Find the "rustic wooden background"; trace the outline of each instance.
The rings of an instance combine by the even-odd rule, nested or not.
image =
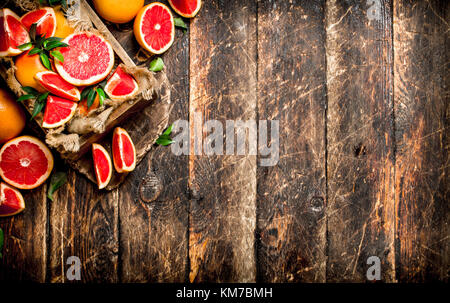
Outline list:
[[[64,282],[68,256],[79,256],[82,262],[81,282],[235,282],[239,281],[284,282],[366,282],[367,258],[374,255],[382,260],[382,280],[388,282],[449,281],[449,89],[449,0],[336,1],[262,0],[204,0],[201,12],[190,23],[187,33],[177,30],[176,42],[163,57],[171,83],[174,107],[170,120],[187,119],[200,111],[204,120],[275,119],[280,120],[280,161],[275,167],[259,167],[257,156],[174,156],[167,147],[156,147],[120,188],[111,192],[98,191],[92,183],[69,169],[69,183],[58,192],[53,203],[46,198],[47,186],[25,193],[27,209],[18,216],[0,219],[0,226],[5,232],[4,258],[0,260],[0,279]],[[138,49],[131,35],[131,26],[111,27],[121,42],[131,51]],[[160,192],[154,192],[155,177],[161,183]]]

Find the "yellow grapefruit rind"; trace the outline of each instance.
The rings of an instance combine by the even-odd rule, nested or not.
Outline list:
[[[136,166],[136,152],[134,144],[131,138],[126,130],[122,128],[118,127],[116,127],[114,131],[113,136],[119,136],[119,147],[121,159],[115,159],[114,154],[113,152],[113,161],[115,170],[119,173],[121,173],[130,172],[134,170]],[[123,160],[120,160],[124,158],[122,146],[123,146],[122,142],[122,138],[121,135],[123,134],[127,136],[127,137],[130,141],[133,149],[134,157],[134,161],[132,165],[130,166],[126,166],[125,163],[121,163],[123,164],[121,169],[116,165],[116,161],[121,161]]]
[[[101,189],[105,188],[109,183],[111,179],[112,175],[112,162],[110,157],[109,154],[104,147],[99,144],[94,143],[93,145],[92,143],[92,151],[97,150],[95,149],[101,150],[104,154],[108,162],[109,168],[109,173],[108,177],[106,181],[102,183],[100,180],[99,173],[97,166],[95,164],[95,159],[94,161],[94,165],[95,173],[98,185],[98,188]]]
[[[4,195],[4,189],[5,187],[15,192],[20,201],[20,205],[22,207],[16,211],[16,212],[4,215],[1,215],[0,213],[0,217],[7,217],[16,215],[20,213],[26,208],[23,196],[22,195],[18,190],[10,186],[9,186],[5,183],[1,182],[0,185],[0,205],[5,198]]]
[[[0,167],[0,177],[7,183],[12,186],[16,188],[23,189],[33,189],[39,186],[48,179],[53,168],[54,162],[53,156],[50,151],[46,145],[36,138],[29,136],[21,136],[8,141],[0,150],[0,160],[4,150],[12,144],[16,144],[22,141],[30,141],[33,143],[38,145],[46,156],[48,163],[47,172],[42,176],[38,180],[35,184],[29,186],[17,183],[5,177],[3,172]]]
[[[111,71],[114,65],[114,53],[113,49],[111,45],[105,38],[100,35],[96,35],[103,41],[106,43],[110,56],[110,61],[108,66],[104,73],[97,75],[85,80],[76,79],[71,76],[64,70],[63,65],[59,60],[55,60],[55,67],[60,76],[66,81],[71,84],[77,86],[89,86],[100,82],[106,78]],[[85,34],[90,35],[94,35],[96,34],[86,31],[82,32],[74,33],[65,38],[62,42],[70,45],[68,42],[74,37],[72,36]]]
[[[201,0],[197,0],[198,4],[198,6],[196,10],[191,14],[185,14],[180,11],[173,5],[172,0],[168,0],[169,3],[172,8],[177,14],[182,16],[183,17],[187,18],[191,18],[195,17],[201,8],[202,4],[202,2]]]
[[[134,22],[134,34],[136,39],[141,46],[145,49],[152,54],[157,55],[161,54],[168,50],[172,45],[174,41],[175,35],[175,26],[174,22],[173,15],[170,10],[167,6],[161,3],[157,2],[152,3],[147,5],[142,8],[137,15]],[[163,48],[159,50],[155,50],[149,45],[145,42],[142,31],[142,24],[143,24],[142,20],[144,15],[147,10],[154,6],[160,6],[164,8],[170,14],[171,18],[172,27],[171,38],[170,42]]]

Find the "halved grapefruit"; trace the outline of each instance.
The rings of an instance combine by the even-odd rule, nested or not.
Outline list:
[[[35,79],[44,87],[50,92],[60,97],[73,101],[80,101],[80,92],[77,87],[74,86],[66,81],[58,74],[54,72],[50,71],[43,71],[45,72],[40,72],[35,75]]]
[[[104,90],[108,95],[111,100],[116,101],[122,101],[135,96],[138,91],[138,85],[134,78],[123,70],[119,65],[113,75],[108,80]]]
[[[20,136],[9,141],[0,149],[0,175],[3,180],[14,187],[22,189],[32,189],[37,187],[47,180],[53,168],[54,161],[51,153],[47,146],[35,137],[27,136]]]
[[[108,184],[112,176],[112,166],[110,157],[108,153],[104,148],[105,147],[95,143],[92,145],[92,149],[94,164],[95,173],[99,189],[105,188]]]
[[[22,195],[17,189],[13,188],[2,182],[0,182],[0,217],[12,216],[17,214],[21,212],[25,209],[25,203]]]
[[[202,3],[201,0],[169,0],[169,3],[176,13],[186,18],[193,18],[199,12]]]
[[[60,126],[66,123],[72,118],[75,113],[77,107],[77,103],[60,97],[49,95],[47,99],[46,107],[45,109],[42,127],[47,128],[55,128]]]
[[[68,36],[62,41],[70,46],[68,47],[63,47],[59,49],[64,57],[63,63],[56,59],[55,65],[56,69],[62,78],[71,84],[78,86],[88,86],[99,82],[106,78],[111,71],[114,65],[114,53],[110,43],[101,36],[90,32],[79,32]]]
[[[134,21],[134,34],[139,44],[148,51],[153,54],[162,54],[172,45],[175,35],[175,29],[174,20],[171,12],[168,7],[161,3],[155,2],[143,7],[139,12]]]
[[[31,41],[28,33],[25,27],[21,23],[19,18],[14,12],[7,8],[2,8],[4,9],[0,9],[0,57],[9,56],[14,56],[23,52],[21,50],[16,47]]]
[[[46,38],[51,37],[55,35],[57,25],[55,11],[50,7],[45,7],[29,12],[22,16],[20,20],[21,22],[27,29],[29,31],[32,24],[36,22],[36,34],[41,35],[45,35]]]
[[[114,167],[118,173],[129,172],[134,171],[136,164],[136,151],[132,140],[127,131],[122,128],[116,127],[113,133],[112,150]]]

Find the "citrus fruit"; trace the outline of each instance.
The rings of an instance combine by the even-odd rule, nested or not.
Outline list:
[[[93,143],[92,150],[94,162],[95,173],[99,189],[105,188],[108,184],[112,176],[112,166],[110,157],[107,151],[101,145]]]
[[[63,79],[72,84],[78,86],[88,86],[99,82],[106,78],[114,66],[114,53],[110,43],[100,36],[90,32],[78,32],[70,35],[63,40],[70,47],[63,47],[59,49],[64,57],[63,63],[56,59],[55,65],[56,69]]]
[[[176,13],[184,17],[188,18],[192,18],[197,14],[201,7],[201,0],[169,0],[169,3]]]
[[[9,92],[2,88],[0,88],[0,144],[1,144],[15,137],[21,133],[25,125],[26,120],[25,115],[20,105],[16,101],[14,97]]]
[[[4,9],[0,9],[0,57],[9,56],[14,56],[23,52],[16,47],[31,41],[28,33],[25,27],[21,23],[19,18],[14,12],[6,8],[2,8]]]
[[[56,6],[54,8],[56,20],[56,30],[54,34],[55,37],[65,38],[74,32],[74,28],[71,27],[68,22],[62,10],[61,11],[61,6]]]
[[[46,38],[54,36],[56,29],[56,17],[53,8],[49,7],[44,7],[39,9],[29,12],[22,16],[20,20],[27,30],[29,31],[32,24],[36,23],[36,34],[41,35],[45,35]]]
[[[22,195],[17,189],[13,188],[2,182],[0,184],[0,217],[3,217],[15,215],[21,212],[25,209],[25,203]]]
[[[50,71],[43,71],[45,72],[40,72],[35,75],[35,79],[45,88],[50,92],[60,97],[73,101],[80,101],[80,91],[76,87],[71,84],[67,82],[58,74],[54,72]]]
[[[144,0],[130,0],[126,1],[120,0],[94,0],[94,6],[98,14],[105,19],[111,22],[116,23],[126,23],[132,20],[143,6],[144,4]]]
[[[3,180],[14,187],[22,189],[32,189],[37,187],[43,183],[49,176],[53,167],[54,160],[52,154],[45,144],[36,138],[28,136],[20,136],[9,141],[0,149],[0,175]]]
[[[63,125],[71,119],[75,113],[77,107],[77,103],[60,97],[54,96],[49,95],[47,99],[44,115],[42,127],[47,128],[55,128]]]
[[[83,99],[82,101],[78,103],[78,109],[80,114],[86,116],[92,111],[98,108],[100,104],[99,97],[98,93],[96,97],[94,100],[93,104],[88,108],[87,103],[87,99]]]
[[[156,2],[155,2],[143,7],[139,12],[134,23],[134,34],[139,44],[148,51],[153,54],[162,54],[171,46],[174,40],[175,33],[174,20],[172,14],[166,5]]]
[[[123,70],[119,65],[113,75],[108,80],[104,90],[108,95],[111,100],[116,101],[122,101],[135,96],[138,91],[138,85],[134,78]]]
[[[112,150],[114,167],[118,173],[129,172],[134,170],[136,165],[136,151],[133,143],[128,133],[123,128],[117,127],[113,133]]]
[[[29,86],[34,88],[40,92],[46,92],[45,88],[39,84],[34,77],[38,72],[47,71],[47,70],[41,63],[39,55],[37,54],[29,56],[28,51],[17,57],[15,64],[16,69],[15,76],[19,83],[23,86]]]

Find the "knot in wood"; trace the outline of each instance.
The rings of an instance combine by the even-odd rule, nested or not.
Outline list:
[[[139,192],[141,200],[147,203],[149,203],[155,201],[160,194],[162,190],[162,185],[158,177],[152,172],[150,172],[143,178],[139,186]]]

